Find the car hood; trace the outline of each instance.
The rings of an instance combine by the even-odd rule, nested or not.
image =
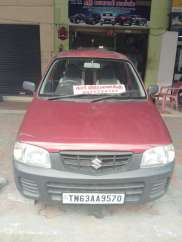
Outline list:
[[[102,102],[94,103],[82,102],[64,101],[62,100],[54,101],[38,99],[34,99],[24,119],[18,135],[18,140],[24,142],[38,145],[47,149],[50,151],[67,150],[106,150],[119,151],[123,150],[128,151],[134,151],[141,152],[146,149],[158,145],[169,144],[171,141],[169,134],[158,112],[153,104],[149,101],[117,102]]]

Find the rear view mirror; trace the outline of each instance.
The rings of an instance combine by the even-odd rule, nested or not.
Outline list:
[[[33,93],[35,90],[35,83],[27,81],[24,81],[23,84],[23,89],[28,90],[26,91],[31,91]]]
[[[147,91],[149,96],[152,96],[159,92],[159,86],[157,85],[152,85],[148,87]]]

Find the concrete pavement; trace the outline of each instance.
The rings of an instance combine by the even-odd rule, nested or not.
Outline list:
[[[109,206],[93,209],[87,206],[46,206],[42,204],[34,204],[31,200],[23,198],[16,190],[13,177],[11,160],[13,146],[18,128],[22,120],[26,106],[21,109],[15,108],[1,108],[0,104],[0,174],[8,180],[9,184],[0,190],[0,241],[3,242],[44,242],[48,242],[52,241],[57,242],[80,242],[84,241],[105,242],[142,242],[140,241],[149,242],[182,242],[182,159],[182,114],[167,114],[163,116],[166,123],[170,130],[176,149],[176,156],[177,160],[174,173],[170,187],[166,195],[160,199],[148,204],[137,206]]]

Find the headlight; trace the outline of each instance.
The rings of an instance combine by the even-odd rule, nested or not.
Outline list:
[[[169,163],[174,161],[175,157],[175,153],[174,148],[172,144],[168,145],[162,146],[152,148],[145,151],[143,154],[141,165],[141,168],[148,168],[157,166],[161,166]]]
[[[15,146],[14,147],[14,158],[15,160],[28,165],[39,167],[47,168],[51,168],[51,165],[49,153],[46,150],[36,146],[24,143],[16,142]]]

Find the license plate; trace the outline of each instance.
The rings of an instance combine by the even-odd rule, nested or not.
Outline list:
[[[63,193],[62,196],[62,203],[65,204],[123,204],[124,202],[125,194],[114,194],[96,193]]]

